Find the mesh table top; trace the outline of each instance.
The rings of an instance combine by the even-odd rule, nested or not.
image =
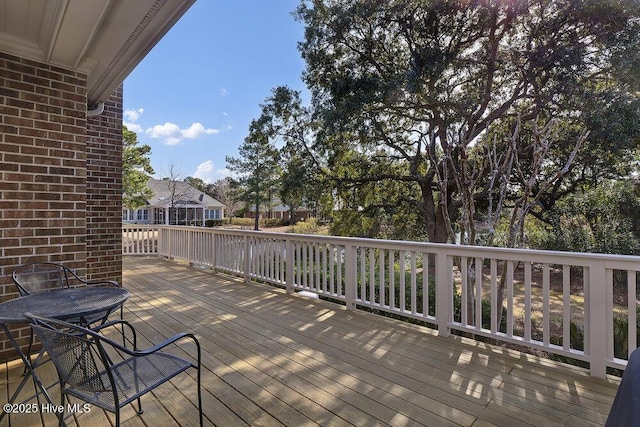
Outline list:
[[[129,298],[129,292],[123,288],[107,287],[86,287],[82,288],[62,289],[33,294],[21,297],[0,303],[0,324],[21,323],[28,323],[23,314],[29,312],[42,317],[56,318],[62,320],[86,316],[115,309],[124,303]]]

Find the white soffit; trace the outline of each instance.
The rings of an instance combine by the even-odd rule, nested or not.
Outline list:
[[[0,0],[0,51],[87,74],[88,80],[88,104],[92,105],[107,99],[133,69],[188,9],[196,0]]]

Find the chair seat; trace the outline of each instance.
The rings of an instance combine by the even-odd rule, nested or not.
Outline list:
[[[189,361],[177,356],[165,353],[153,353],[146,356],[128,358],[110,368],[117,387],[119,404],[120,408],[131,402],[144,394],[191,367],[196,367]],[[109,390],[98,392],[87,391],[79,387],[65,387],[65,392],[68,394],[107,410],[114,412],[116,408],[113,392]],[[107,372],[103,370],[100,374],[103,384],[110,384]]]

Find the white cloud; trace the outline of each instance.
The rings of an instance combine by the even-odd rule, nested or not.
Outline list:
[[[128,121],[123,121],[123,125],[126,126],[128,130],[136,133],[140,133],[143,132],[142,126],[139,125],[139,124],[127,122]]]
[[[136,123],[135,122],[141,117],[144,112],[144,108],[139,108],[136,110],[130,109],[123,112],[123,125],[127,127],[127,129],[136,133],[140,133],[143,132],[142,126]]]
[[[123,114],[126,119],[131,122],[136,122],[144,112],[144,108],[140,108],[136,110],[125,110]]]
[[[175,124],[167,122],[163,125],[156,125],[153,127],[146,130],[147,134],[154,138],[166,138],[180,133],[180,128]]]
[[[198,165],[193,175],[194,178],[198,178],[202,179],[206,183],[211,183],[217,180],[225,177],[230,176],[230,172],[227,168],[217,169],[214,164],[211,160],[208,160]]]
[[[228,92],[225,88],[221,88],[220,91],[220,96],[225,96]]]
[[[156,125],[151,128],[149,128],[144,132],[152,138],[163,139],[165,144],[170,145],[176,145],[184,139],[194,139],[207,134],[216,134],[220,132],[218,129],[206,128],[200,123],[196,122],[187,128],[181,129],[178,125],[168,122],[162,125]]]
[[[192,124],[189,128],[180,131],[185,138],[193,139],[202,135],[207,134],[215,134],[221,132],[217,129],[205,129],[201,123],[197,122]]]

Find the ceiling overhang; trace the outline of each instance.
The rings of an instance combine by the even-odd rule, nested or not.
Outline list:
[[[126,77],[191,6],[196,0],[0,0],[0,51],[21,57],[81,72],[87,75],[88,82],[87,93],[89,107],[107,100]]]

